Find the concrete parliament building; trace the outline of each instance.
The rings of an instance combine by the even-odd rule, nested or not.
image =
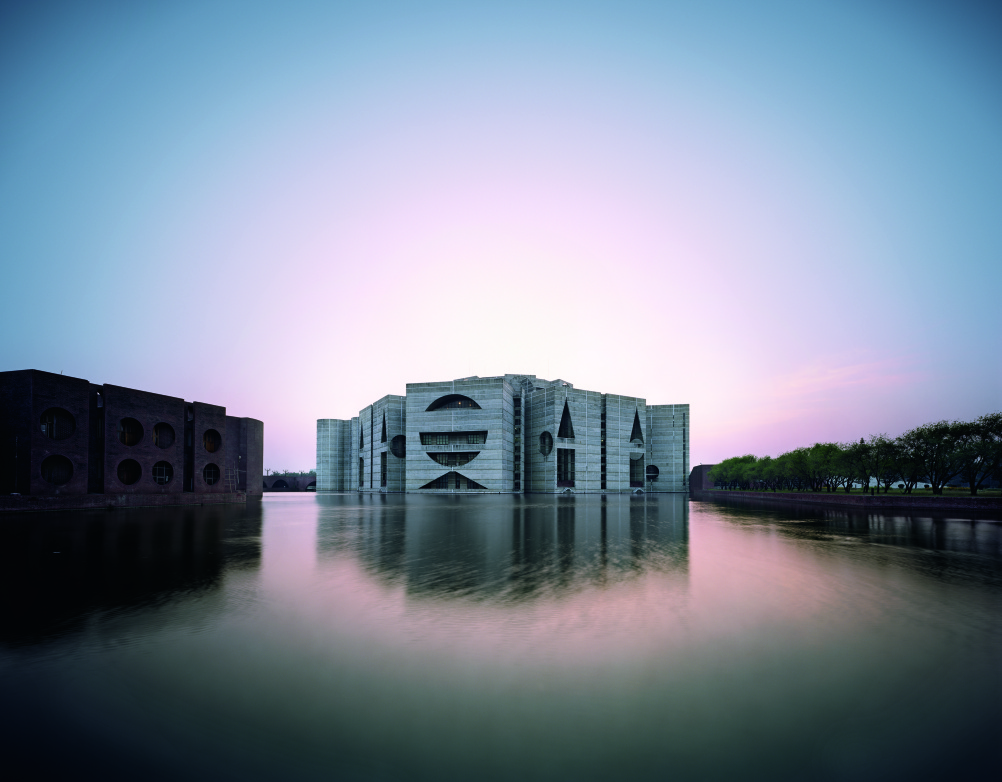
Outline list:
[[[648,405],[644,398],[582,390],[563,380],[544,381],[533,375],[507,375],[492,377],[469,377],[451,381],[407,384],[405,396],[386,395],[349,420],[321,419],[317,420],[317,492],[576,493],[687,492],[689,445],[689,404]]]

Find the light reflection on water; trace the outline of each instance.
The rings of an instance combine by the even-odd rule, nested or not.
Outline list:
[[[690,503],[679,497],[426,497],[282,494],[255,506],[6,517],[0,527],[0,689],[9,746],[60,773],[96,766],[115,776],[276,778],[595,779],[861,779],[992,778],[1001,758],[993,743],[1001,715],[1002,538],[998,523]]]

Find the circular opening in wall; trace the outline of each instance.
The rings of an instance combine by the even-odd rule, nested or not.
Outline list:
[[[392,438],[390,445],[390,452],[396,457],[401,458],[405,458],[406,454],[406,437],[403,435],[397,435]]]
[[[156,446],[164,449],[173,445],[175,441],[175,430],[168,424],[164,422],[160,422],[155,425],[153,431],[153,441]]]
[[[220,471],[217,465],[210,463],[205,465],[202,471],[202,476],[205,483],[210,486],[215,484],[219,481],[220,475]]]
[[[154,482],[160,485],[166,485],[171,482],[174,474],[173,468],[171,464],[165,461],[159,461],[152,467],[152,475]]]
[[[50,408],[44,412],[40,418],[40,427],[43,435],[54,440],[62,440],[71,436],[75,430],[75,419],[69,412],[61,408]]]
[[[548,456],[552,450],[553,446],[553,436],[547,431],[543,431],[539,437],[539,443],[540,453],[544,456]]]
[[[59,486],[68,483],[73,474],[73,466],[69,459],[61,455],[50,455],[43,460],[40,466],[40,470],[42,478],[49,483]]]
[[[221,437],[217,430],[209,429],[203,435],[203,444],[206,451],[210,453],[216,452],[221,446]]]
[[[657,479],[660,473],[659,468],[655,465],[646,465],[646,475],[647,479],[652,481]]]
[[[118,437],[121,443],[127,446],[132,446],[136,445],[142,441],[144,435],[144,431],[143,427],[139,421],[133,418],[122,418],[118,425]]]
[[[126,459],[119,463],[117,470],[117,475],[120,482],[126,485],[131,485],[136,483],[140,478],[142,473],[142,469],[140,465],[136,460],[130,459]]]

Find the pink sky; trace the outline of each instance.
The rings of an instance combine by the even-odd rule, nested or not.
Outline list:
[[[352,417],[364,405],[411,382],[511,372],[565,378],[579,387],[691,405],[693,464],[747,452],[773,454],[805,443],[900,431],[929,420],[972,417],[1001,407],[1002,109],[998,51],[979,33],[998,21],[929,10],[902,19],[850,3],[806,9],[719,3],[691,13],[610,3],[575,11],[560,6],[393,6],[367,11],[292,3],[278,11],[218,3],[82,17],[8,12],[0,53],[0,172],[0,253],[12,298],[0,316],[9,340],[0,370],[33,367],[220,404],[265,421],[267,469],[313,468],[317,417]]]

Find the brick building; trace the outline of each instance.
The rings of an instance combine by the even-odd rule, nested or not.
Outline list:
[[[405,396],[388,395],[363,409],[356,417],[347,420],[321,419],[317,421],[317,491],[405,492],[409,491],[622,493],[639,491],[687,492],[689,444],[689,405],[648,405],[645,399],[576,389],[564,380],[546,381],[531,375],[507,375],[485,378],[471,377],[452,381],[407,384]]]
[[[228,416],[224,407],[111,385],[95,385],[86,380],[35,370],[0,372],[0,494],[41,495],[113,494],[117,495],[262,493],[263,456],[263,423],[255,419]]]

